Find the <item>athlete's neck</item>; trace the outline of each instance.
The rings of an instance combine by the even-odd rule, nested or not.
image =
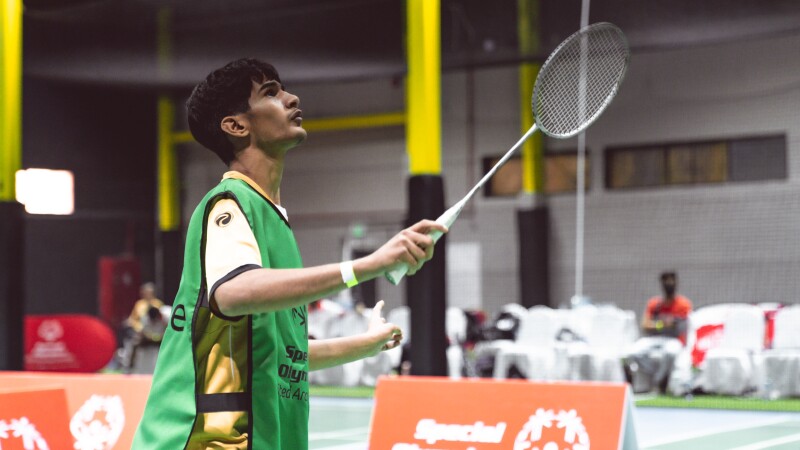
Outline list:
[[[280,204],[280,186],[282,177],[284,162],[283,155],[277,157],[267,156],[262,152],[255,149],[247,149],[238,153],[236,157],[229,166],[230,170],[237,171],[251,179],[263,190],[274,203]]]

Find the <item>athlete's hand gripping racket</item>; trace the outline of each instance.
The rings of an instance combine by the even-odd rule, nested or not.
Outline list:
[[[475,194],[537,129],[549,136],[561,139],[572,137],[585,129],[595,121],[614,98],[624,77],[630,56],[626,38],[620,29],[613,24],[601,22],[583,28],[566,39],[551,53],[539,71],[532,96],[532,110],[535,123],[522,137],[468,193],[465,197],[442,214],[436,221],[449,227],[453,224],[464,206]],[[397,285],[409,269],[406,265],[386,273],[386,279]],[[442,232],[434,231],[429,234],[436,243],[441,236]]]

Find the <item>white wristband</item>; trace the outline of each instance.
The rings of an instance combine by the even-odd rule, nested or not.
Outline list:
[[[356,277],[353,269],[353,265],[352,261],[345,261],[341,262],[339,266],[343,282],[347,285],[348,288],[351,288],[355,286],[359,283]]]

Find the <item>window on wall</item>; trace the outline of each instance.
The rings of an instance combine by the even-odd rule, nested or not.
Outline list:
[[[615,148],[606,149],[606,186],[611,189],[734,182],[782,179],[787,178],[786,135],[668,144]]]
[[[569,192],[576,192],[577,188],[577,177],[578,173],[577,168],[578,158],[577,151],[570,151],[568,152],[550,153],[545,156],[545,192],[549,194]],[[591,184],[590,179],[590,159],[587,152],[587,158],[585,159],[584,176],[584,189],[588,190]]]
[[[515,196],[522,191],[522,163],[520,157],[513,157],[506,162],[493,176],[486,184],[484,188],[484,193],[485,197],[502,197]],[[492,156],[490,157],[484,157],[482,162],[484,175],[489,172],[503,156]]]
[[[577,184],[577,151],[565,151],[556,153],[546,153],[544,162],[545,176],[545,193],[550,194],[570,192],[575,192]],[[515,196],[522,192],[522,162],[520,157],[513,157],[502,167],[501,167],[484,188],[484,196],[489,197],[502,197]],[[483,173],[486,174],[502,156],[483,157]],[[589,179],[590,169],[590,160],[587,155],[585,167],[585,181],[584,185],[587,190],[591,184]]]

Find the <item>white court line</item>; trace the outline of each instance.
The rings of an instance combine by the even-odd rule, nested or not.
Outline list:
[[[642,450],[645,450],[659,446],[707,436],[740,430],[752,429],[772,425],[789,422],[788,418],[775,418],[770,420],[766,420],[762,422],[752,423],[746,425],[740,424],[734,424],[717,428],[676,435],[672,435],[666,438],[641,443]]]
[[[800,442],[800,434],[796,434],[773,439],[744,446],[734,448],[729,450],[758,450],[767,449],[772,446],[775,445],[785,444],[795,442]]]
[[[352,428],[327,432],[317,432],[309,433],[309,441],[329,439],[351,439],[356,438],[361,439],[369,434],[369,427],[361,427],[359,428]]]
[[[346,444],[333,446],[325,447],[320,448],[319,450],[367,450],[366,443],[356,443],[352,444]]]

